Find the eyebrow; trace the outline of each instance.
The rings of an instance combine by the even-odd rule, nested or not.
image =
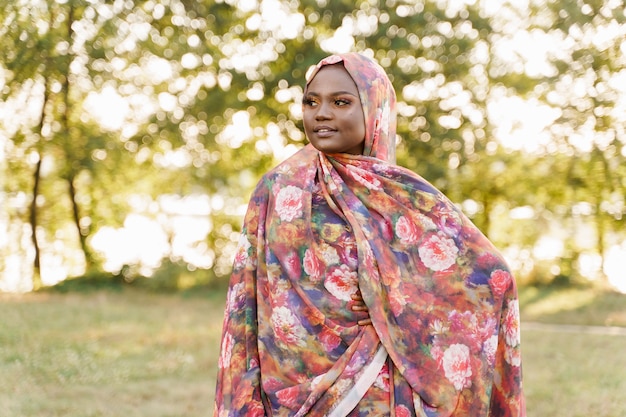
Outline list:
[[[344,91],[342,90],[340,91],[333,92],[329,95],[333,96],[342,95],[350,95],[354,97],[359,97],[359,95],[348,91]],[[305,94],[306,95],[310,95],[319,97],[320,95],[319,93],[306,91]]]

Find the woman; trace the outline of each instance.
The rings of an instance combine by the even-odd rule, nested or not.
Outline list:
[[[447,198],[418,175],[395,164],[395,92],[383,69],[371,60],[357,53],[330,56],[320,62],[310,76],[303,99],[303,122],[309,144],[263,177],[252,195],[234,265],[227,299],[216,393],[215,416],[521,416],[525,415],[521,384],[518,305],[515,282],[497,250]]]

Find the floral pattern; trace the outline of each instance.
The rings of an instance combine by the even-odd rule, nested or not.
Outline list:
[[[434,271],[441,271],[446,269],[453,265],[456,261],[459,250],[456,246],[454,240],[435,234],[431,234],[420,246],[418,250],[421,259],[425,266]]]
[[[276,202],[275,209],[282,221],[292,221],[293,219],[302,215],[302,197],[303,191],[296,187],[292,186],[288,186],[279,190],[276,197]]]
[[[215,416],[319,416],[332,415],[357,417],[394,415],[501,417],[523,417],[525,413],[521,384],[520,330],[516,284],[500,254],[455,205],[423,178],[394,164],[395,94],[382,68],[360,54],[335,55],[318,64],[342,63],[358,86],[366,122],[365,155],[324,155],[309,144],[263,177],[251,197],[233,267],[226,306],[217,382]],[[352,311],[352,294],[361,293],[369,312]],[[358,325],[359,320],[369,317],[373,325]]]
[[[350,301],[354,295],[358,292],[357,272],[353,270],[347,265],[342,265],[331,270],[324,284],[325,287],[331,295],[338,299],[346,301]]]

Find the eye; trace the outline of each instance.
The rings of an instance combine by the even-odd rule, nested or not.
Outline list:
[[[336,99],[335,101],[335,105],[340,106],[346,106],[351,104],[351,100],[345,99]]]
[[[303,104],[306,106],[308,106],[312,107],[316,105],[317,105],[317,103],[314,99],[307,97],[306,96],[303,100]]]

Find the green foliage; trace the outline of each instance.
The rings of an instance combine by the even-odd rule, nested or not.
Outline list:
[[[106,291],[117,292],[122,291],[124,287],[128,287],[128,282],[124,279],[123,275],[113,275],[109,273],[98,271],[91,271],[83,276],[66,279],[56,285],[49,287],[44,287],[38,290],[38,292],[47,293],[90,293],[96,291]]]
[[[53,286],[40,288],[37,292],[52,293],[87,293],[104,290],[117,292],[126,289],[133,288],[152,293],[190,293],[223,291],[225,285],[223,280],[219,280],[211,270],[195,268],[181,261],[172,261],[167,259],[149,276],[143,276],[133,265],[125,265],[117,275],[93,269],[83,276],[69,278]]]
[[[12,224],[10,241],[27,242],[0,248],[0,255],[28,258],[29,205],[36,200],[37,232],[44,256],[58,256],[76,266],[68,273],[79,277],[84,269],[102,271],[104,261],[91,246],[94,235],[105,227],[120,228],[131,211],[141,211],[131,202],[139,196],[155,202],[160,195],[203,194],[223,200],[208,212],[212,228],[204,243],[213,267],[202,280],[225,279],[241,221],[241,208],[259,176],[305,142],[297,109],[307,69],[339,45],[330,39],[339,31],[351,31],[352,49],[372,55],[386,68],[398,94],[398,162],[424,176],[458,203],[473,206],[472,220],[502,248],[515,244],[520,251],[532,251],[547,221],[566,228],[573,224],[592,225],[595,241],[587,247],[576,243],[574,230],[565,236],[564,262],[557,274],[551,265],[538,265],[533,273],[541,283],[560,275],[576,282],[576,261],[583,252],[605,254],[607,248],[624,237],[621,225],[625,213],[626,175],[624,119],[619,109],[621,92],[613,77],[624,69],[624,53],[621,39],[593,35],[626,24],[623,10],[606,2],[544,2],[522,10],[507,1],[491,12],[483,3],[387,0],[332,1],[310,0],[279,2],[276,10],[246,9],[237,1],[145,0],[131,2],[38,0],[34,2],[12,2],[0,11],[0,99],[10,106],[37,109],[28,118],[1,119],[0,129],[9,139],[0,168],[3,180],[0,196],[19,203],[7,205],[6,221]],[[488,105],[500,96],[535,100],[560,111],[556,121],[543,132],[551,138],[531,152],[506,148],[497,139],[498,120],[491,120]],[[524,52],[511,51],[514,61],[500,53],[516,35],[553,35],[564,47],[547,52],[544,70],[531,72]],[[113,107],[99,114],[122,114],[118,125],[108,126],[89,111],[94,95],[113,91],[128,108],[124,113]],[[174,288],[188,272],[186,264],[166,261],[149,283],[160,288]],[[521,222],[511,219],[507,212],[518,207],[531,207],[535,216]],[[233,138],[231,128],[248,114],[249,133]],[[33,190],[36,160],[44,161],[40,189]],[[576,211],[582,202],[593,208],[582,216]],[[145,215],[159,218],[148,203]],[[296,23],[294,31],[276,21]],[[586,148],[575,140],[582,137],[592,146]]]
[[[223,287],[223,282],[218,281],[213,271],[193,268],[183,262],[175,262],[168,259],[163,261],[161,265],[151,276],[147,277],[138,276],[131,280],[131,284],[136,287],[158,292],[164,292],[168,293],[175,292],[193,291],[193,289],[202,288],[210,288],[214,289]]]

